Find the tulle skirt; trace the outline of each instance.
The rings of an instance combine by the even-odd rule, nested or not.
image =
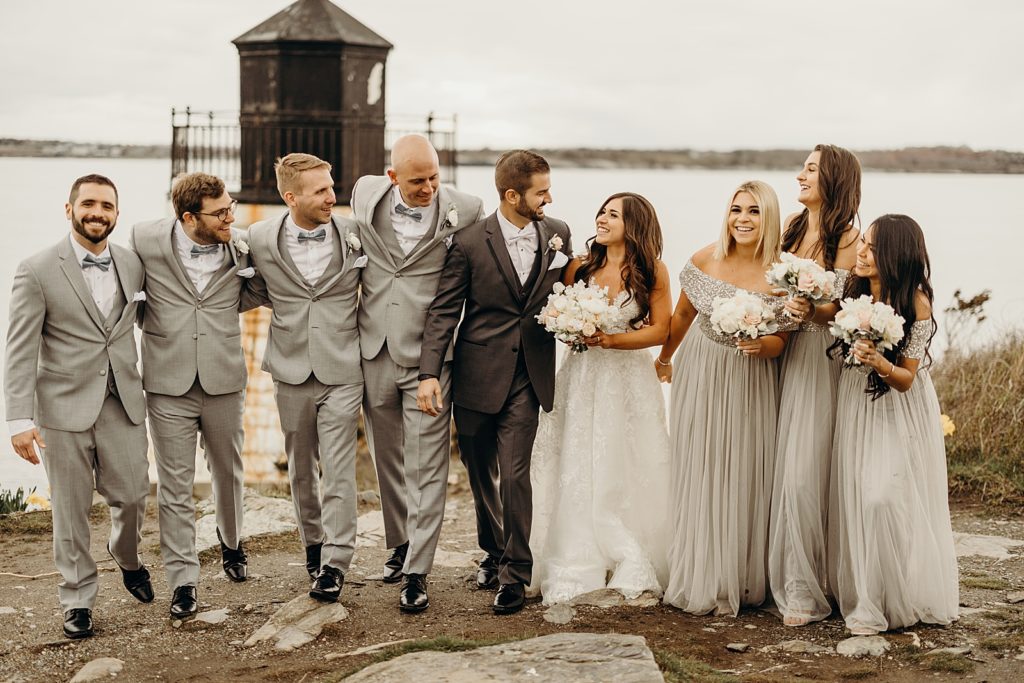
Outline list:
[[[946,463],[939,404],[929,373],[922,369],[907,393],[892,390],[874,402],[864,391],[868,377],[855,369],[843,369],[839,385],[830,502],[830,519],[837,541],[829,550],[838,604],[850,630],[883,631],[922,622],[946,625],[958,617],[958,571],[948,508]]]
[[[778,366],[776,361],[744,357],[733,347],[710,340],[695,323],[686,335],[675,358],[675,374],[671,390],[672,490],[671,523],[675,531],[669,549],[669,577],[664,602],[696,614],[736,615],[742,606],[757,606],[765,600],[767,579],[766,556],[769,499],[775,455],[778,394]]]
[[[542,593],[545,604],[568,601],[580,594],[606,587],[616,589],[629,598],[648,590],[660,596],[667,575],[666,554],[670,531],[667,509],[669,492],[669,446],[663,394],[649,350],[622,351],[592,348],[581,354],[566,353],[557,378],[553,411],[541,414],[531,462],[534,512],[530,544],[534,559],[532,594]]]
[[[782,615],[806,622],[823,619],[831,614],[832,607],[828,599],[826,554],[829,486],[837,391],[842,360],[827,358],[826,351],[834,339],[826,328],[799,331],[790,336],[781,366],[781,383],[777,447],[768,542],[768,570],[772,597]]]

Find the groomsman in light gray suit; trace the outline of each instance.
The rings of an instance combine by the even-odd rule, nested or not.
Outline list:
[[[145,267],[147,299],[142,324],[142,359],[150,429],[159,477],[159,508],[162,555],[173,595],[169,609],[172,619],[191,619],[198,611],[197,586],[201,569],[195,545],[195,508],[193,496],[197,434],[202,431],[202,443],[212,481],[223,569],[232,582],[246,581],[247,559],[241,544],[243,480],[241,452],[243,440],[242,419],[247,372],[240,340],[239,309],[253,308],[261,303],[249,296],[240,304],[254,270],[249,266],[247,232],[231,228],[236,204],[219,178],[202,172],[178,177],[171,192],[176,217],[135,224],[130,243]]]
[[[420,612],[428,607],[425,575],[430,572],[443,520],[450,452],[450,409],[438,420],[425,419],[416,402],[420,356],[425,314],[433,299],[452,237],[458,230],[479,220],[483,214],[481,200],[439,183],[439,158],[427,138],[412,134],[398,139],[391,149],[391,165],[386,176],[363,176],[353,187],[352,212],[359,224],[368,263],[362,274],[359,325],[365,387],[364,412],[368,441],[376,466],[381,495],[387,546],[394,549],[384,568],[384,582],[391,583],[404,579],[398,604],[403,612]],[[450,363],[445,363],[440,378],[447,406],[451,374]],[[451,361],[451,347],[447,349],[446,360]]]
[[[262,285],[273,309],[263,366],[272,375],[289,464],[289,478],[302,540],[306,548],[306,566],[313,580],[309,596],[325,602],[337,602],[354,552],[356,529],[355,465],[358,417],[363,390],[356,314],[359,274],[367,259],[362,253],[358,226],[353,220],[331,216],[335,198],[330,164],[309,154],[292,153],[276,161],[277,187],[289,210],[283,215],[250,226],[250,256],[258,274],[253,285]]]
[[[111,512],[111,532],[107,550],[120,567],[125,588],[140,602],[153,601],[151,580],[138,551],[149,485],[144,403],[133,332],[144,279],[142,264],[133,252],[107,242],[118,216],[116,188],[108,178],[93,174],[75,180],[65,209],[72,226],[71,235],[19,264],[11,295],[4,384],[8,425],[16,453],[29,462],[37,465],[41,454],[51,488],[54,557],[60,575],[59,596],[64,615],[63,633],[70,639],[93,635],[92,610],[97,594],[97,567],[90,553],[89,513],[94,486],[105,499]]]

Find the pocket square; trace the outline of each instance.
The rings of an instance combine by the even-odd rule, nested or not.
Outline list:
[[[367,265],[368,261],[368,256],[364,254],[356,259],[352,266],[355,268],[363,268]]]
[[[550,265],[549,264],[548,270],[558,269],[561,268],[567,264],[569,259],[564,252],[559,251],[555,253],[555,254]]]
[[[254,277],[256,272],[254,267],[248,267],[243,269],[239,269],[235,274],[239,276],[246,279]]]
[[[143,302],[147,300],[146,293],[143,291],[138,291],[133,294],[132,299],[133,302]]]

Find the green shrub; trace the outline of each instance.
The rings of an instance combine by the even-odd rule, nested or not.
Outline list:
[[[28,504],[26,499],[35,492],[35,487],[26,494],[23,487],[20,487],[14,492],[5,489],[0,491],[0,515],[4,515],[16,512],[20,512],[26,510]]]

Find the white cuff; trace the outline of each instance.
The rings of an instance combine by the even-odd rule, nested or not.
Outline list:
[[[36,428],[35,422],[31,419],[25,418],[10,420],[7,422],[9,433],[11,437]]]

